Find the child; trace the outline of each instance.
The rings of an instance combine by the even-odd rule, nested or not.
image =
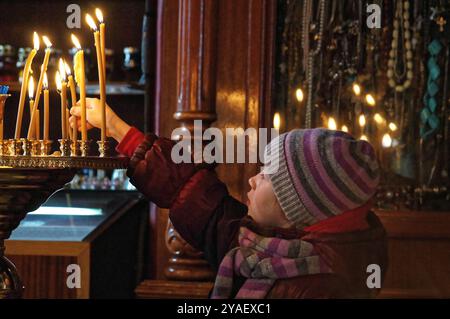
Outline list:
[[[171,159],[173,141],[150,134],[145,136],[135,128],[128,125],[107,106],[107,134],[119,142],[117,150],[130,158],[128,174],[132,183],[153,202],[160,207],[170,209],[169,216],[175,228],[186,241],[203,252],[207,261],[218,271],[211,298],[364,298],[375,296],[378,291],[370,285],[368,266],[374,263],[381,268],[379,283],[384,276],[387,257],[386,238],[384,229],[376,215],[370,211],[372,198],[378,184],[380,172],[373,149],[369,143],[354,139],[344,132],[321,129],[295,130],[279,136],[268,145],[269,149],[279,151],[278,170],[266,170],[249,179],[248,206],[229,196],[226,186],[218,179],[214,170],[187,163],[175,164]],[[87,103],[88,127],[100,127],[100,100],[88,98]],[[71,109],[71,125],[79,126],[80,107]]]

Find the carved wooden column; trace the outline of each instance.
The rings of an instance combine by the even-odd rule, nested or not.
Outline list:
[[[180,125],[190,131],[192,138],[194,134],[194,120],[202,120],[203,131],[207,128],[216,120],[215,103],[216,94],[215,90],[216,70],[216,49],[218,1],[202,0],[179,0],[179,19],[177,73],[177,110],[174,115],[174,119],[178,121]],[[202,257],[202,253],[197,251],[185,242],[177,232],[169,219],[166,235],[166,244],[169,251],[172,255],[165,270],[165,274],[169,279],[189,281],[196,280],[200,281],[213,280],[214,274],[207,263]]]

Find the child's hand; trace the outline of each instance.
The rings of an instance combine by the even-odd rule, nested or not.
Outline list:
[[[124,136],[130,127],[118,117],[110,107],[106,103],[106,135],[114,138],[119,142]],[[87,126],[86,124],[88,130],[94,127],[97,128],[101,128],[101,103],[99,99],[95,98],[86,98],[86,116]],[[71,116],[69,120],[71,127],[77,126],[78,130],[81,130],[81,104],[79,100],[76,105],[70,109]]]

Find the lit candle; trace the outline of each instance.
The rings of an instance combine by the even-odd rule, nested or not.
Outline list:
[[[281,117],[279,112],[276,112],[274,115],[273,122],[273,126],[276,130],[280,130],[281,124]]]
[[[100,35],[101,53],[102,57],[103,69],[104,82],[106,83],[106,64],[105,45],[105,25],[102,12],[99,8],[96,8],[95,13],[100,25]]]
[[[45,71],[44,76],[43,83],[44,103],[44,127],[43,138],[45,141],[49,140],[49,98],[48,81],[47,74]]]
[[[98,70],[99,84],[100,90],[101,112],[101,142],[105,142],[106,138],[106,93],[104,79],[103,71],[104,71],[102,58],[101,53],[100,35],[96,25],[92,17],[88,13],[86,16],[86,21],[90,27],[94,32],[94,37],[96,49],[97,56]]]
[[[295,93],[296,94],[296,98],[298,102],[302,102],[304,98],[304,96],[303,92],[301,88],[298,88]]]
[[[71,130],[70,129],[69,119],[70,117],[70,112],[68,107],[66,107],[65,113],[65,117],[66,131],[68,134],[68,138],[73,141],[73,134]]]
[[[76,91],[75,83],[69,66],[66,62],[65,67],[68,80],[68,85],[70,89],[72,106],[73,107],[75,106],[77,102]],[[68,131],[73,142],[74,143],[76,143],[77,139],[77,126],[75,125],[71,131],[69,121],[67,121],[68,125]],[[70,118],[70,112],[68,111],[69,116]]]
[[[38,108],[36,111],[36,117],[35,132],[36,130],[35,134],[35,138],[38,140],[40,140],[40,112]],[[35,103],[36,105],[36,102]]]
[[[34,98],[34,81],[33,76],[30,76],[29,79],[28,90],[29,100],[30,110],[33,109],[34,103],[33,96]],[[33,133],[35,133],[35,129],[34,124],[33,126],[30,120],[30,126],[28,130],[28,133],[27,138],[29,139],[33,138]]]
[[[337,125],[335,119],[332,117],[331,116],[328,120],[328,129],[333,130],[337,130]]]
[[[26,89],[28,85],[28,80],[31,67],[34,57],[39,49],[39,37],[35,31],[33,37],[34,48],[31,51],[26,61],[25,66],[23,71],[22,80],[21,90],[19,102],[18,111],[16,122],[15,135],[15,139],[20,139],[20,133],[22,124],[23,112],[24,110]]]
[[[66,109],[67,105],[66,86],[67,86],[66,82],[65,67],[64,63],[62,59],[60,59],[59,62],[59,73],[58,71],[59,76],[57,76],[57,87],[60,92],[61,100],[61,125],[62,139],[67,139],[66,122]],[[58,77],[59,79],[59,86],[58,83]]]
[[[43,84],[43,81],[44,75],[47,70],[51,49],[52,44],[48,38],[49,37],[43,36],[43,42],[45,43],[46,47],[45,54],[43,62],[41,66],[41,71],[37,87],[35,99],[35,107],[37,110],[38,106],[41,92]]]
[[[49,37],[43,36],[43,40],[46,46],[45,54],[43,62],[41,66],[41,71],[38,83],[37,85],[36,94],[34,101],[34,106],[32,110],[30,110],[31,118],[30,122],[29,131],[32,126],[36,126],[35,127],[36,132],[39,131],[39,119],[36,118],[36,112],[38,111],[40,96],[43,84],[44,75],[46,72],[49,60],[51,49],[52,44],[48,38]]]
[[[74,56],[74,70],[75,80],[80,90],[81,112],[81,136],[82,134],[81,140],[85,142],[87,139],[86,113],[86,92],[85,77],[84,54],[79,41],[73,33],[71,36],[73,44],[77,48],[77,52]]]

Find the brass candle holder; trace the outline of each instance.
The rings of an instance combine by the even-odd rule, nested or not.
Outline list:
[[[0,143],[0,156],[7,155],[9,154],[8,145],[8,141],[1,140]]]
[[[69,139],[59,139],[61,156],[65,157],[69,157],[71,153],[71,147],[72,141]]]
[[[81,157],[85,157],[89,156],[90,147],[91,141],[89,140],[85,141],[81,140],[77,141],[79,142],[80,153]]]
[[[22,150],[22,155],[25,156],[31,156],[32,154],[32,140],[29,140],[25,138],[21,138]]]
[[[22,142],[24,142],[20,139],[10,139],[8,142],[8,152],[10,156],[15,156],[22,155]]]
[[[32,140],[31,153],[32,156],[40,156],[41,146],[40,140]]]
[[[110,146],[109,141],[97,141],[99,154],[99,157],[105,157],[109,156],[109,154]]]
[[[52,142],[51,140],[40,140],[40,155],[42,156],[46,156],[50,155],[51,150]]]
[[[74,157],[75,157],[79,155],[80,143],[82,141],[77,140],[76,141],[72,141],[71,146],[71,156]]]

